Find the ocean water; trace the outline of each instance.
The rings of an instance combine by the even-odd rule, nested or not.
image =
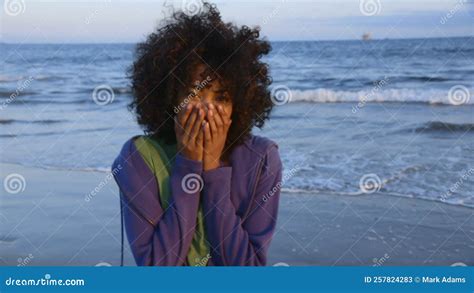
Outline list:
[[[370,192],[440,201],[474,208],[474,38],[448,38],[440,39],[297,42],[273,42],[273,52],[265,59],[270,66],[274,81],[273,89],[277,97],[272,117],[263,130],[255,130],[255,134],[264,135],[278,142],[285,169],[283,189],[287,192],[302,192],[357,196]],[[0,161],[43,168],[107,172],[125,140],[141,132],[127,106],[131,98],[126,71],[133,61],[134,44],[52,45],[2,44],[0,84]]]

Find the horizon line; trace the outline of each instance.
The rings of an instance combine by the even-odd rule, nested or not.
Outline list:
[[[395,40],[406,40],[429,39],[441,39],[464,38],[473,38],[474,35],[464,35],[462,36],[452,36],[430,37],[418,37],[396,38],[375,38],[367,40],[363,40],[362,38],[340,39],[330,39],[296,40],[268,40],[272,43],[285,42],[333,42],[356,41],[362,41],[366,42],[368,41]],[[30,42],[26,43],[20,42],[7,42],[0,40],[0,44],[5,45],[57,45],[61,44],[72,45],[82,45],[105,44],[136,44],[144,41],[140,41],[132,42],[134,41],[120,42],[65,42]]]

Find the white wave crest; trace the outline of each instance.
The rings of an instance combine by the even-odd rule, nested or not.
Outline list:
[[[333,103],[347,102],[364,103],[379,103],[390,102],[413,103],[441,104],[452,105],[452,103],[449,98],[448,90],[444,91],[435,89],[431,90],[403,89],[387,89],[376,91],[371,90],[353,91],[338,91],[322,88],[317,89],[305,90],[292,90],[292,97],[291,102]],[[466,104],[474,104],[474,99],[470,99]],[[474,93],[474,92],[471,88],[471,97]]]

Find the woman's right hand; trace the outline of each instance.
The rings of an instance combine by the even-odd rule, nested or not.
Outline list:
[[[202,125],[205,117],[205,113],[200,104],[189,103],[186,108],[180,111],[174,118],[176,138],[177,142],[178,152],[188,159],[198,161],[203,161],[203,136]]]

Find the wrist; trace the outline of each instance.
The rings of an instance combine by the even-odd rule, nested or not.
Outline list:
[[[179,152],[183,157],[189,160],[201,162],[202,160],[202,156],[197,155],[197,154],[184,151],[180,151],[182,152]]]
[[[219,159],[208,158],[210,159],[205,159],[204,162],[203,167],[204,171],[207,171],[219,168],[221,164]]]
[[[173,173],[177,174],[179,178],[191,173],[200,174],[202,173],[203,169],[203,163],[200,161],[198,161],[187,158],[181,154],[178,154],[175,158],[173,166]]]

